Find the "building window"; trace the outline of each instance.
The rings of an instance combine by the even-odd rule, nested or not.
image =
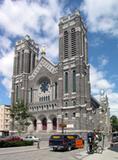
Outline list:
[[[74,100],[73,102],[73,106],[75,106],[76,105],[76,101]]]
[[[76,92],[76,70],[73,70],[73,92]]]
[[[68,32],[66,30],[64,33],[64,58],[68,58]]]
[[[28,69],[28,73],[30,73],[31,69],[31,51],[29,54],[29,60]]]
[[[75,56],[76,54],[76,35],[75,28],[72,28],[71,31],[71,52],[72,56]]]
[[[32,103],[33,96],[33,92],[32,87],[30,92],[31,92],[30,102]]]
[[[17,96],[19,96],[18,91],[18,86],[16,86],[16,100],[17,102],[19,97]]]
[[[54,105],[52,103],[52,109],[54,109]]]
[[[20,52],[18,52],[17,63],[17,74],[19,74],[20,62]]]
[[[47,104],[47,106],[47,111],[49,108]]]
[[[73,111],[73,117],[77,116],[76,115],[75,111],[74,113]]]
[[[35,53],[33,56],[33,63],[32,61],[33,65],[32,63],[33,67],[32,65],[33,70],[35,67]]]
[[[68,102],[65,102],[65,106],[67,107],[68,106]]]
[[[55,99],[57,99],[57,82],[55,82]]]
[[[22,60],[21,69],[21,73],[23,73],[24,65],[24,52],[23,50],[22,56]]]
[[[65,93],[68,93],[68,72],[65,72]]]
[[[65,113],[65,117],[67,118],[68,117],[68,113]]]

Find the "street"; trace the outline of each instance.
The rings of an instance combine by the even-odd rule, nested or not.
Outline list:
[[[40,145],[40,149],[38,149],[36,144],[33,146],[21,147],[5,148],[1,148],[0,151],[0,160],[103,160],[105,159],[110,160],[114,160],[118,159],[118,146],[114,146],[114,147],[109,149],[105,149],[102,154],[96,154],[98,153],[92,154],[87,154],[85,149],[78,149],[70,151],[64,151],[66,152],[60,151],[55,151],[57,152],[51,151],[53,150],[48,147],[48,143],[46,141],[42,141]]]

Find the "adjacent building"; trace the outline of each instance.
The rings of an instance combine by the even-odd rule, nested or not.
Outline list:
[[[61,18],[59,24],[59,63],[55,64],[48,59],[46,55],[49,54],[44,49],[39,53],[39,45],[34,42],[28,35],[21,40],[16,43],[14,58],[14,64],[12,82],[12,105],[16,104],[17,100],[23,100],[25,104],[29,106],[29,111],[33,114],[33,118],[30,125],[28,129],[30,131],[34,131],[39,132],[44,131],[48,132],[53,131],[60,131],[61,129],[62,119],[64,124],[66,124],[65,130],[82,131],[90,130],[99,127],[100,121],[100,104],[95,98],[91,96],[90,77],[89,69],[90,67],[88,61],[88,51],[87,30],[80,15],[79,11],[77,11],[72,14]]]
[[[10,115],[10,106],[8,105],[0,105],[0,128],[1,132],[2,130],[6,131],[10,129],[10,118],[11,120]]]

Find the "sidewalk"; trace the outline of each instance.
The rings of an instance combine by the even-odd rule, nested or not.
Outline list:
[[[39,148],[37,148],[37,144],[36,142],[33,146],[29,146],[17,147],[1,148],[0,149],[0,155],[7,154],[17,153],[24,152],[37,151]],[[48,148],[48,142],[46,141],[41,141],[40,143],[40,150]]]
[[[108,148],[104,149],[103,153],[101,154],[96,153],[92,154],[87,154],[86,151],[84,151],[80,153],[79,152],[76,156],[77,159],[78,157],[78,160],[118,160],[118,145],[115,146],[110,148]]]

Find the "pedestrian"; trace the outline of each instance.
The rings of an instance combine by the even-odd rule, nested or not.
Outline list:
[[[87,133],[87,137],[88,149],[87,147],[88,151],[87,149],[88,153],[93,153],[93,149],[94,137],[94,133],[93,132],[89,132]]]
[[[37,148],[40,149],[40,138],[37,142]]]

